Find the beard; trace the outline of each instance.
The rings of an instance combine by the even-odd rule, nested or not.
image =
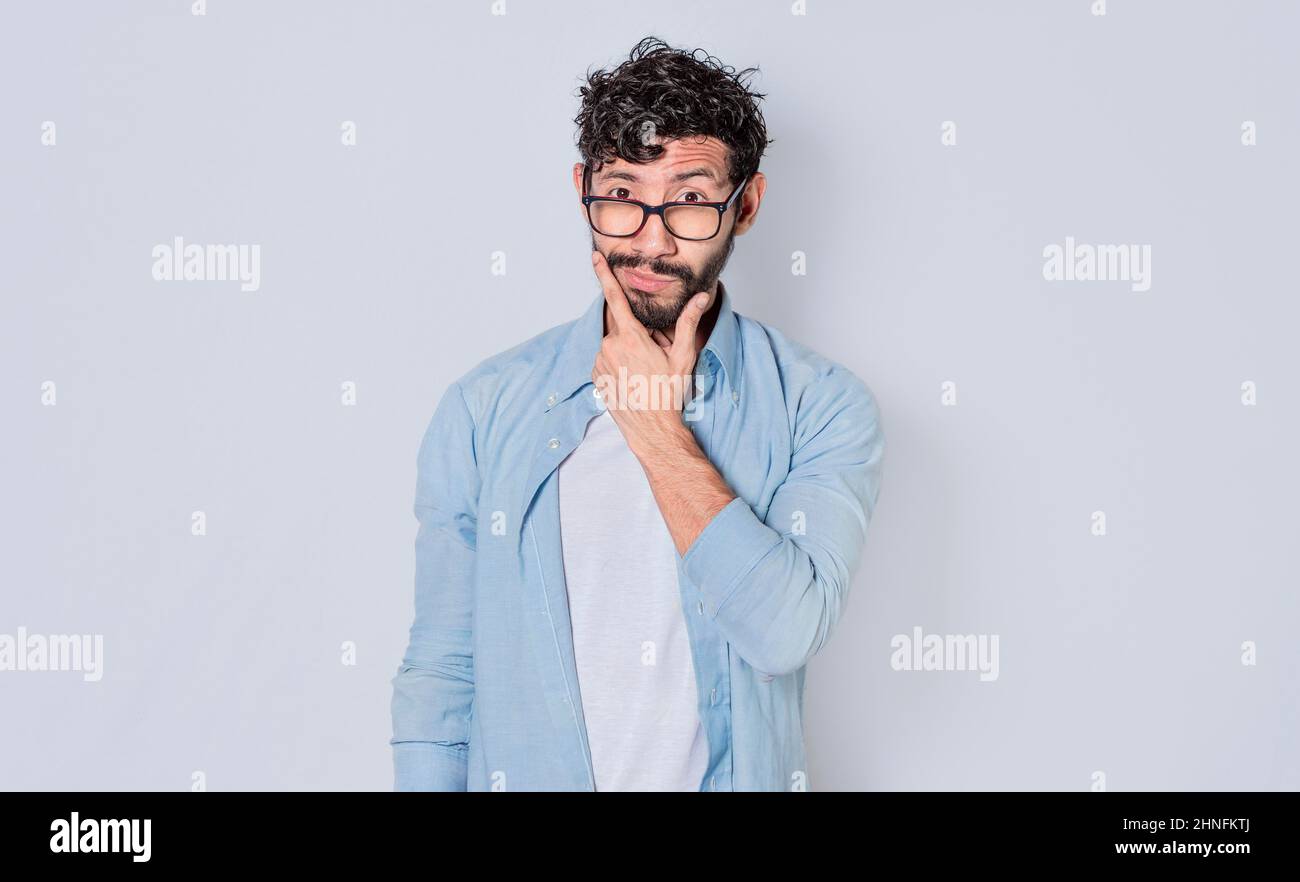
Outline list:
[[[660,299],[671,295],[669,291],[660,292],[659,296],[624,287],[633,316],[649,331],[666,331],[674,328],[680,315],[693,297],[702,291],[712,292],[734,248],[734,229],[729,231],[723,244],[709,256],[704,265],[697,271],[686,265],[659,259],[646,259],[630,253],[614,252],[604,255],[611,271],[620,268],[646,271],[656,275],[677,277],[682,283],[682,291],[668,302]],[[592,250],[599,250],[593,237]]]

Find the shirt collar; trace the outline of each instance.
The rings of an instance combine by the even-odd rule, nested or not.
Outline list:
[[[604,336],[604,314],[605,298],[603,292],[596,297],[562,340],[560,352],[551,374],[550,389],[561,401],[591,383],[591,373]],[[711,371],[710,366],[705,364],[704,353],[711,353],[715,364],[721,366],[726,381],[734,393],[740,389],[742,358],[737,315],[733,310],[730,296],[721,280],[718,286],[719,313],[705,345],[696,370]]]

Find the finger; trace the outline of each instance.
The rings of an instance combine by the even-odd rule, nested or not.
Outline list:
[[[666,352],[670,352],[672,347],[672,343],[662,331],[656,329],[650,332],[652,339]]]
[[[704,291],[694,296],[678,318],[670,354],[676,363],[684,368],[693,366],[697,353],[696,333],[708,303],[709,296]]]
[[[609,266],[605,258],[599,251],[593,250],[593,266],[604,291],[606,301],[609,305],[616,329],[627,330],[639,327],[644,332],[643,328],[633,315],[624,292]]]

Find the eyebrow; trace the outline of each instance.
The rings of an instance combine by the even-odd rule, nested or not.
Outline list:
[[[598,176],[603,181],[614,180],[624,180],[635,183],[640,183],[640,178],[631,172],[618,170],[602,171]]]
[[[671,180],[677,183],[697,177],[706,177],[716,183],[720,180],[713,170],[703,167],[699,167],[676,173]],[[610,170],[599,173],[598,178],[603,181],[618,180],[623,180],[635,183],[640,183],[640,178],[632,172],[623,170]]]
[[[706,177],[716,183],[720,182],[718,177],[713,170],[703,167],[692,169],[678,173],[673,178],[674,182],[679,182],[696,177]]]

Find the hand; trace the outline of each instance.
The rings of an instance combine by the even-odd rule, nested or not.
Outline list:
[[[595,361],[592,378],[634,453],[654,449],[686,430],[680,416],[692,391],[692,379],[698,354],[696,339],[698,327],[710,299],[706,292],[699,293],[689,302],[676,323],[673,341],[659,331],[649,332],[633,314],[624,292],[605,259],[598,251],[593,251],[593,266],[602,286],[611,317],[610,327]]]

